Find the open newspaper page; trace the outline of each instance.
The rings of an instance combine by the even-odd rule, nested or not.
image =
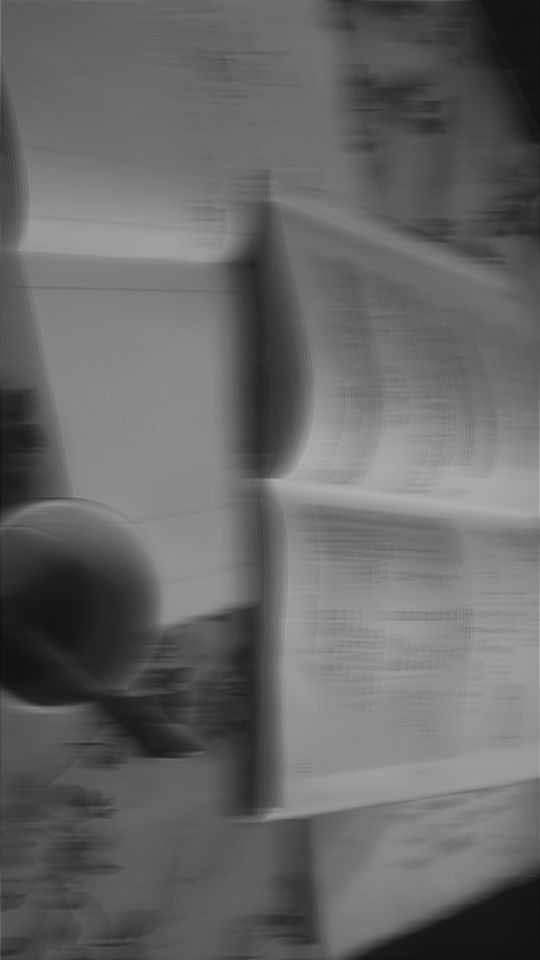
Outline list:
[[[310,825],[313,837],[314,863],[324,951],[328,960],[349,957],[442,917],[451,910],[469,906],[474,900],[518,879],[526,879],[530,871],[538,868],[539,853],[538,822],[538,783],[530,781],[525,783],[414,801],[330,814],[314,818]]]
[[[281,789],[275,806],[289,812],[320,812],[516,782],[537,776],[538,692],[538,537],[536,528],[503,515],[476,517],[449,507],[444,511],[419,510],[395,500],[377,509],[357,491],[276,480],[269,482],[273,535],[272,560],[278,581],[271,612],[278,741],[277,780]]]
[[[305,392],[307,412],[285,471],[294,480],[350,485],[368,491],[456,500],[465,505],[536,513],[538,502],[538,381],[536,342],[529,307],[516,285],[486,268],[480,269],[438,248],[375,228],[332,222],[330,218],[283,201],[276,222],[288,255],[291,320],[295,327],[305,375],[298,388]]]

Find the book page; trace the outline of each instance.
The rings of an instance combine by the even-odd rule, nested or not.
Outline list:
[[[314,869],[326,956],[331,960],[347,957],[431,922],[494,891],[500,886],[536,871],[540,854],[538,839],[538,782],[533,781],[510,786],[344,812],[317,817],[311,822],[314,850]]]
[[[359,497],[355,503],[320,497],[318,488],[296,487],[291,481],[271,481],[275,536],[274,562],[279,573],[281,596],[274,613],[277,712],[281,756],[278,771],[284,809],[313,811],[382,802],[509,782],[536,774],[538,725],[538,531],[514,524],[469,518],[417,515],[394,509],[375,509]]]
[[[296,480],[341,484],[397,494],[436,496],[469,504],[536,512],[538,503],[538,377],[535,340],[529,311],[518,290],[455,259],[445,261],[443,253],[398,238],[393,242],[365,229],[347,230],[284,204],[280,217],[293,279],[288,281],[303,336],[302,353],[311,368],[302,385],[311,406],[311,418],[287,466],[288,475]]]

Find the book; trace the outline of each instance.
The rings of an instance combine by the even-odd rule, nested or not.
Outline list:
[[[270,474],[307,482],[344,485],[371,492],[452,500],[472,509],[493,508],[534,514],[538,504],[538,377],[534,315],[522,287],[494,270],[475,265],[445,249],[363,220],[343,217],[327,207],[285,198],[274,206],[265,264],[271,315],[267,324],[267,349],[270,389],[267,418],[273,433],[268,443],[280,450]],[[290,415],[284,418],[279,393],[295,394]]]
[[[538,550],[538,421],[534,323],[518,286],[431,245],[340,218],[286,198],[276,201],[273,231],[264,256],[269,289],[268,349],[267,446],[270,478],[264,482],[263,660],[269,687],[262,709],[273,770],[265,782],[266,804],[277,816],[306,815],[515,782],[537,776],[537,728]],[[292,397],[296,394],[290,417],[285,419],[283,395]]]
[[[512,520],[452,516],[404,509],[381,498],[374,504],[360,495],[345,497],[342,489],[269,480],[268,525],[272,530],[273,593],[269,602],[268,677],[273,688],[279,757],[276,763],[279,803],[286,811],[306,813],[408,799],[455,790],[478,789],[537,775],[537,638],[538,530]]]
[[[508,786],[322,815],[311,820],[314,874],[317,878],[319,917],[324,955],[332,960],[359,955],[409,931],[413,932],[520,880],[526,880],[537,871],[539,854],[537,821],[538,782],[530,781]]]
[[[535,741],[536,412],[535,333],[518,287],[404,236],[281,204],[275,244],[262,268],[271,315],[264,342],[270,405],[265,412],[264,455],[275,476],[248,507],[237,494],[239,404],[229,391],[244,374],[234,342],[246,292],[222,263],[244,255],[254,227],[243,206],[258,196],[262,164],[280,184],[360,205],[362,189],[339,147],[339,112],[329,81],[336,65],[314,28],[310,4],[268,4],[111,5],[107,11],[48,4],[47,15],[8,10],[12,72],[33,201],[23,255],[4,258],[9,316],[2,328],[12,372],[44,385],[44,424],[54,443],[43,468],[49,482],[37,494],[99,498],[135,519],[146,536],[162,592],[166,640],[146,680],[166,716],[194,726],[211,744],[207,756],[174,763],[131,756],[112,727],[99,727],[90,710],[41,711],[4,699],[17,768],[49,763],[56,750],[63,773],[40,795],[50,819],[7,824],[23,870],[7,875],[8,927],[7,948],[32,951],[43,933],[52,956],[62,949],[191,957],[328,958],[381,935],[383,918],[358,911],[361,897],[373,909],[373,887],[334,863],[343,841],[362,870],[370,862],[357,838],[399,806],[398,819],[427,821],[441,842],[400,861],[398,846],[426,839],[400,828],[372,861],[385,883],[395,867],[391,926],[397,929],[459,896],[457,878],[435,890],[433,862],[471,844],[477,858],[487,849],[435,805],[440,796],[510,784],[492,830],[513,834],[474,881],[483,888],[489,872],[505,877],[528,862]],[[230,823],[251,799],[252,730],[267,736],[257,762],[264,775],[250,809],[279,823]],[[259,569],[244,538],[259,504],[264,537]],[[36,886],[26,851],[44,841],[48,858]],[[76,64],[77,96],[66,99],[53,79]],[[17,70],[21,46],[39,51],[40,75]],[[15,806],[41,812],[31,784],[24,781]],[[250,621],[260,582],[264,588],[259,635]],[[415,896],[403,897],[404,871],[417,870]],[[262,669],[255,679],[250,658],[259,639]],[[341,909],[333,893],[345,886],[351,893]],[[265,715],[255,723],[252,703],[259,696]],[[113,814],[104,835],[91,822]],[[465,802],[463,821],[473,817],[475,804]],[[470,875],[472,852],[459,869]],[[32,322],[28,281],[37,315]]]
[[[289,197],[275,198],[260,261],[267,309],[263,339],[265,379],[261,458],[266,474],[259,493],[261,577],[258,804],[270,822],[309,822],[321,950],[328,959],[340,960],[425,923],[538,868],[537,798],[538,794],[538,420],[535,322],[525,290],[497,271],[475,265],[437,245]]]

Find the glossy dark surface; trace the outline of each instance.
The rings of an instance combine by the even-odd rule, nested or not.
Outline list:
[[[490,897],[477,902],[441,921],[431,924],[412,934],[398,938],[368,953],[357,954],[352,960],[479,960],[495,958],[499,960],[511,960],[518,957],[524,960],[538,956],[540,944],[539,929],[540,877],[534,877],[507,888]]]
[[[533,126],[532,132],[536,140],[540,135],[540,84],[539,80],[540,18],[540,6],[536,0],[513,0],[512,4],[504,0],[480,0],[480,6],[491,31],[494,44],[501,59],[501,68],[510,71],[525,104]]]

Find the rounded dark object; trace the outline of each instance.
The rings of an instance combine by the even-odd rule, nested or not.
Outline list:
[[[151,655],[156,641],[157,605],[157,586],[148,557],[133,525],[113,511],[92,502],[71,499],[37,503],[20,509],[5,518],[0,535],[2,612],[2,684],[12,693],[32,703],[44,705],[74,704],[85,700],[60,665],[47,657],[46,644],[40,653],[40,637],[48,638],[59,652],[63,650],[99,683],[100,679],[115,687],[128,688]]]

